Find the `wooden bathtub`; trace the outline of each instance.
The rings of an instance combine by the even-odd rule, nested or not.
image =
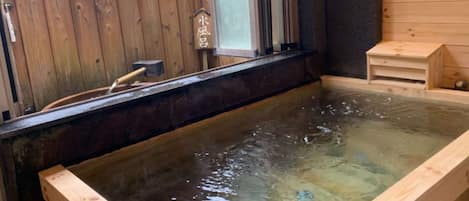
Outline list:
[[[469,200],[469,130],[440,151],[375,199],[374,201],[464,201]],[[100,194],[63,166],[60,165],[43,171],[39,173],[44,198],[49,201],[76,200],[106,200]],[[385,88],[373,86],[371,87],[361,80],[333,77],[323,77],[323,85],[331,87],[352,87],[388,93],[394,93],[397,91],[406,90],[403,88]],[[115,155],[137,152],[153,145],[156,139],[130,146],[121,152],[112,153]],[[426,98],[442,100],[439,96],[434,97],[428,94]],[[452,101],[456,102],[453,96]],[[93,160],[100,160],[99,157]],[[464,99],[456,99],[460,101]]]

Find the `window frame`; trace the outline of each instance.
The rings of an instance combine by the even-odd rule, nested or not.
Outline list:
[[[219,33],[217,18],[217,0],[211,0],[212,6],[213,19],[215,28],[214,31],[215,49],[214,54],[217,56],[230,56],[237,57],[254,58],[259,56],[260,43],[261,39],[260,32],[260,27],[259,6],[259,0],[249,0],[249,4],[250,9],[249,13],[250,17],[251,39],[251,50],[239,49],[232,49],[220,48]]]

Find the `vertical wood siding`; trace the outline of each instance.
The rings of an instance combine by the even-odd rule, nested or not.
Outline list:
[[[18,39],[12,46],[24,104],[28,106],[35,106],[38,110],[50,102],[62,97],[85,90],[106,86],[119,76],[123,75],[130,70],[130,65],[137,60],[148,59],[161,59],[165,60],[166,74],[159,78],[152,81],[179,76],[199,71],[200,65],[198,53],[194,48],[192,24],[192,14],[199,4],[197,0],[7,0],[15,5],[12,15]]]

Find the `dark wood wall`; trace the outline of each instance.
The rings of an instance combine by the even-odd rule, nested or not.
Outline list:
[[[322,67],[325,62],[325,57],[327,50],[327,43],[325,11],[325,0],[299,0],[300,31],[301,44],[301,48],[303,49],[316,51],[317,53],[316,58],[317,56]]]
[[[193,46],[193,37],[192,14],[199,2],[195,0],[5,0],[14,4],[12,12],[13,22],[16,30],[18,41],[11,44],[14,56],[14,60],[19,80],[23,107],[34,106],[39,109],[48,103],[62,97],[89,89],[106,86],[119,76],[129,72],[131,63],[143,59],[161,59],[165,61],[166,73],[158,80],[200,71],[200,63],[198,53]]]
[[[328,74],[361,78],[366,78],[366,52],[381,40],[382,26],[382,0],[327,0],[325,5],[326,15],[327,47],[327,66],[324,70]]]

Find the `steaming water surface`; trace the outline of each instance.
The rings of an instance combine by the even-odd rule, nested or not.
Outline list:
[[[288,201],[370,201],[469,128],[469,108],[453,105],[358,91],[321,89],[316,85],[309,85],[243,108],[177,130],[135,146],[72,167],[72,171],[109,200],[163,201],[170,200],[245,201],[283,200]]]

